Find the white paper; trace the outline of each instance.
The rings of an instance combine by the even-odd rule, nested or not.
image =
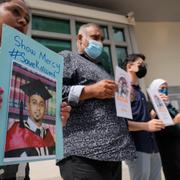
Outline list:
[[[174,124],[174,123],[171,117],[165,104],[157,92],[152,90],[153,89],[148,88],[150,89],[147,89],[147,91],[148,93],[154,108],[159,118],[160,119],[164,122],[165,126],[169,126]]]
[[[131,89],[130,78],[127,72],[122,69],[118,67],[116,67],[115,77],[115,81],[118,86],[118,90],[115,94],[115,98],[116,108],[117,116],[126,118],[131,119],[132,119],[131,103],[130,100],[130,93]]]

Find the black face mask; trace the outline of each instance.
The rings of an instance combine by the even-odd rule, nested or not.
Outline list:
[[[138,78],[142,78],[146,75],[147,71],[146,66],[141,66],[143,65],[139,66],[139,69],[137,73],[136,71],[136,74]]]

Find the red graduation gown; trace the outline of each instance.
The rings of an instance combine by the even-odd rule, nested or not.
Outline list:
[[[8,130],[6,140],[6,144],[5,151],[7,152],[13,150],[28,148],[34,148],[39,147],[37,148],[44,147],[51,147],[55,146],[55,141],[48,128],[47,131],[46,136],[43,138],[37,135],[32,131],[29,129],[25,127],[26,128],[20,128],[19,126],[19,122],[15,122],[12,127]]]

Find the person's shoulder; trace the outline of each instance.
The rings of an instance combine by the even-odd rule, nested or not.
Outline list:
[[[72,51],[66,50],[62,50],[64,51],[60,51],[58,54],[62,55],[63,57],[66,56],[73,54],[72,53]]]
[[[78,56],[80,55],[76,52],[71,51],[67,50],[62,50],[64,51],[60,51],[58,54],[63,56],[64,58],[69,57],[73,58],[74,57]]]
[[[78,59],[79,60],[83,58],[76,52],[69,51],[67,50],[63,50],[65,51],[61,51],[59,54],[64,57],[64,62],[66,63],[70,63],[70,62],[74,63],[78,63]]]

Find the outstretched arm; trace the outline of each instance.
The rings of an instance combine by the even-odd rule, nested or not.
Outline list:
[[[129,120],[128,122],[128,126],[130,131],[146,131],[151,132],[160,131],[160,130],[165,128],[165,126],[162,120],[156,119],[152,119],[152,120],[147,121],[149,122],[137,122]]]

